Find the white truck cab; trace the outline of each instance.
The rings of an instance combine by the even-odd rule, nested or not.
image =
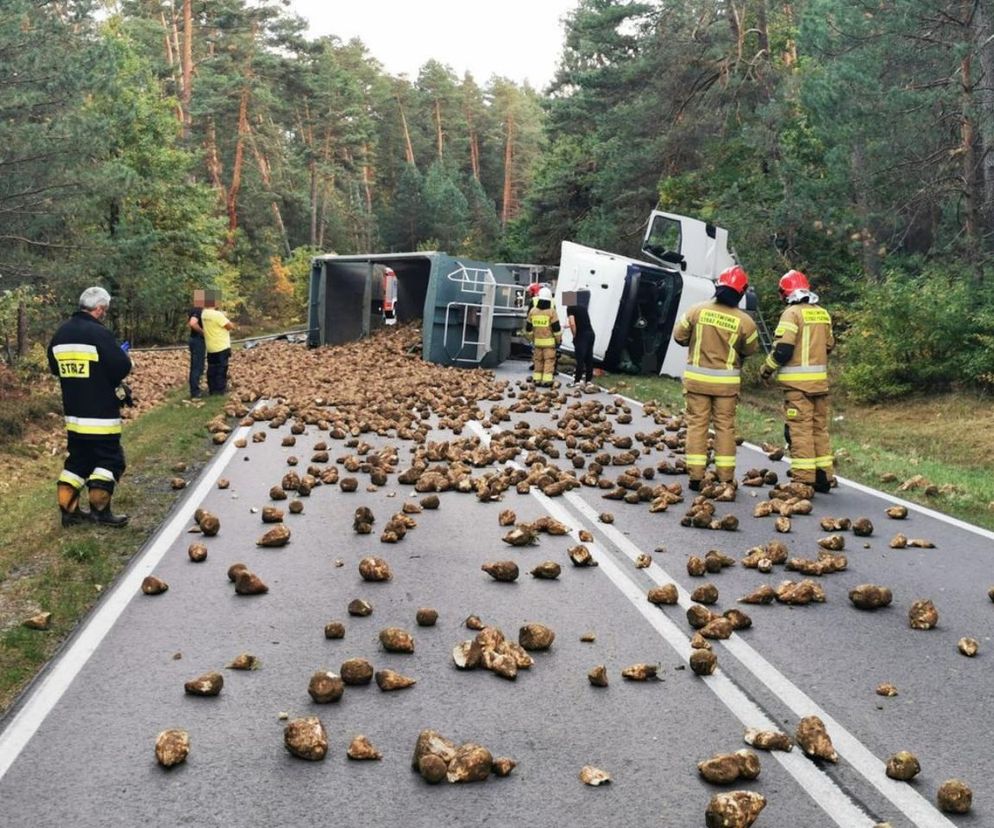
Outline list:
[[[555,296],[558,311],[564,325],[563,350],[573,352],[572,336],[565,323],[568,305],[586,301],[595,336],[594,359],[609,370],[630,373],[656,373],[680,378],[686,362],[686,350],[672,342],[673,325],[690,306],[714,297],[716,277],[737,261],[728,247],[728,230],[700,220],[654,210],[648,222],[642,248],[647,260],[639,260],[569,242],[563,242]],[[755,294],[750,290],[742,301],[743,310],[756,311]]]

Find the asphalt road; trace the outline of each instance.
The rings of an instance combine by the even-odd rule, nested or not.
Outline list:
[[[265,528],[258,515],[294,453],[306,469],[314,442],[329,440],[332,461],[352,452],[311,426],[293,448],[280,447],[282,433],[259,424],[268,439],[236,451],[230,443],[182,506],[43,677],[5,718],[0,736],[0,824],[14,826],[260,826],[340,822],[356,826],[698,826],[715,788],[699,778],[695,765],[712,754],[740,749],[746,725],[793,730],[802,715],[822,715],[841,757],[837,765],[810,761],[799,751],[761,754],[762,774],[733,787],[760,791],[769,801],[756,826],[994,825],[988,778],[994,769],[990,747],[992,603],[991,536],[917,510],[900,523],[883,514],[893,499],[845,484],[817,500],[813,515],[795,518],[792,533],[777,537],[770,518],[752,518],[752,509],[769,491],[741,487],[737,502],[718,507],[741,518],[737,533],[680,527],[686,503],[656,515],[582,487],[555,499],[507,492],[501,504],[450,491],[399,544],[381,544],[378,531],[414,492],[394,479],[377,491],[342,492],[338,486],[318,486],[304,502],[304,513],[285,517],[293,539],[281,550],[255,546]],[[708,578],[720,590],[719,610],[740,606],[753,618],[753,627],[715,645],[720,667],[714,677],[698,678],[686,666],[691,630],[686,621],[687,593],[705,580],[687,575],[686,558],[714,548],[740,558],[748,548],[778,538],[796,555],[816,558],[821,516],[869,517],[877,528],[869,539],[845,533],[849,570],[820,578],[828,601],[803,607],[738,605],[735,599],[759,585],[798,576],[778,568],[768,576],[736,565]],[[485,671],[458,671],[450,659],[453,645],[474,635],[463,623],[471,613],[515,636],[520,625],[537,620],[556,631],[556,643],[512,683]],[[415,739],[427,727],[460,742],[474,741],[519,763],[510,777],[468,785],[428,785],[409,767]],[[306,693],[309,677],[357,656],[418,679],[414,688],[392,692],[352,686],[335,705],[315,705]],[[292,757],[284,750],[282,716],[320,715],[330,736],[328,759],[313,764]],[[515,549],[501,542],[497,514],[506,507],[525,522],[550,513],[574,529],[574,537],[541,536],[539,545]],[[188,730],[192,746],[189,761],[166,772],[153,758],[155,735],[170,726]],[[202,564],[188,561],[192,512],[200,505],[219,515],[222,527]],[[946,818],[933,806],[939,783],[962,777],[975,791],[971,814]],[[890,586],[893,606],[871,613],[852,608],[847,591],[861,582]],[[271,587],[265,596],[235,596],[225,570],[243,561]],[[884,777],[884,760],[899,749],[913,751],[923,770],[910,784]],[[566,554],[581,527],[594,532],[597,568],[573,568]],[[918,598],[932,598],[940,612],[939,626],[926,632],[909,629],[906,610]],[[378,632],[389,625],[407,628],[417,641],[413,655],[388,654],[379,645]],[[184,682],[212,669],[224,673],[224,690],[214,699],[185,695]],[[388,583],[362,582],[357,563],[368,554],[386,558],[395,573]],[[681,588],[681,606],[657,608],[643,598],[649,586],[672,581]],[[515,583],[497,583],[479,569],[483,562],[517,560],[523,574]],[[349,761],[345,747],[361,732],[384,754],[377,762]],[[620,670],[636,662],[660,664],[660,682],[623,681]],[[351,520],[358,505],[370,506],[378,520],[373,535],[354,535]],[[897,532],[934,541],[936,549],[890,549],[887,542]],[[611,772],[611,785],[583,786],[577,772],[588,763]],[[547,558],[564,566],[556,581],[533,579],[527,571]],[[136,586],[151,571],[171,587],[161,596],[143,596]],[[743,446],[738,467],[787,468]],[[241,651],[260,657],[262,668],[246,673],[224,668]],[[614,429],[631,434],[658,429],[632,404],[633,422]],[[417,628],[414,611],[427,605],[439,609],[436,627]],[[586,672],[597,663],[608,667],[609,688],[590,687]],[[353,619],[345,608],[357,596],[373,603],[372,616]],[[970,660],[956,650],[961,636],[978,638],[981,654]],[[345,639],[325,640],[323,626],[333,619],[346,624]],[[653,553],[653,567],[636,570],[632,558],[640,551]],[[873,688],[886,681],[898,686],[896,698],[878,697]],[[638,464],[655,465],[670,453],[656,448]],[[550,413],[512,415],[547,426]],[[405,469],[409,444],[395,442]],[[596,520],[603,510],[616,515],[610,526]],[[231,479],[227,491],[215,487],[218,475]],[[501,371],[511,378],[524,367],[512,364]]]

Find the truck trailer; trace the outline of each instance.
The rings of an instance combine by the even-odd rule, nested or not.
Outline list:
[[[511,356],[513,343],[522,330],[529,306],[526,290],[534,282],[550,285],[564,330],[562,351],[573,353],[573,342],[565,322],[568,305],[585,302],[595,331],[594,361],[608,371],[681,376],[687,352],[672,342],[673,327],[685,309],[714,295],[714,282],[721,271],[737,262],[728,245],[727,231],[708,222],[655,210],[649,218],[642,246],[645,259],[635,259],[566,241],[562,243],[559,266],[494,263],[465,259],[434,251],[324,255],[312,259],[308,341],[311,346],[342,343],[367,336],[382,326],[417,321],[422,325],[422,358],[435,363],[467,367],[494,367]],[[770,341],[750,288],[741,305],[756,317],[764,343]]]

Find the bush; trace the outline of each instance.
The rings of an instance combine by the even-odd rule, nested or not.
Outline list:
[[[939,271],[933,264],[912,277],[899,271],[889,273],[881,283],[867,286],[860,292],[857,302],[846,314],[849,328],[841,339],[842,388],[858,402],[871,402],[915,393],[945,391],[957,386],[987,391],[994,383],[994,296],[973,284],[966,273]]]
[[[15,442],[23,436],[26,426],[34,421],[40,422],[51,413],[61,411],[59,396],[52,394],[39,394],[20,398],[8,398],[0,401],[0,445],[6,442]]]

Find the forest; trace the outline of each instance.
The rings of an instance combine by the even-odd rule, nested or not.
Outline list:
[[[181,341],[191,290],[201,286],[221,289],[225,308],[257,325],[302,322],[310,258],[316,253],[435,249],[492,260],[556,264],[563,239],[634,256],[650,210],[658,206],[725,226],[772,322],[778,312],[775,281],[788,268],[804,269],[838,322],[842,387],[857,400],[869,400],[957,388],[983,393],[994,387],[994,7],[986,0],[580,0],[566,18],[557,74],[548,88],[537,90],[502,77],[459,77],[440,58],[423,64],[416,78],[390,76],[361,41],[308,37],[305,22],[271,0],[5,0],[0,7],[0,325],[6,363],[22,373],[40,365],[39,348],[86,284],[103,283],[114,295],[111,323],[119,336],[140,345]]]

